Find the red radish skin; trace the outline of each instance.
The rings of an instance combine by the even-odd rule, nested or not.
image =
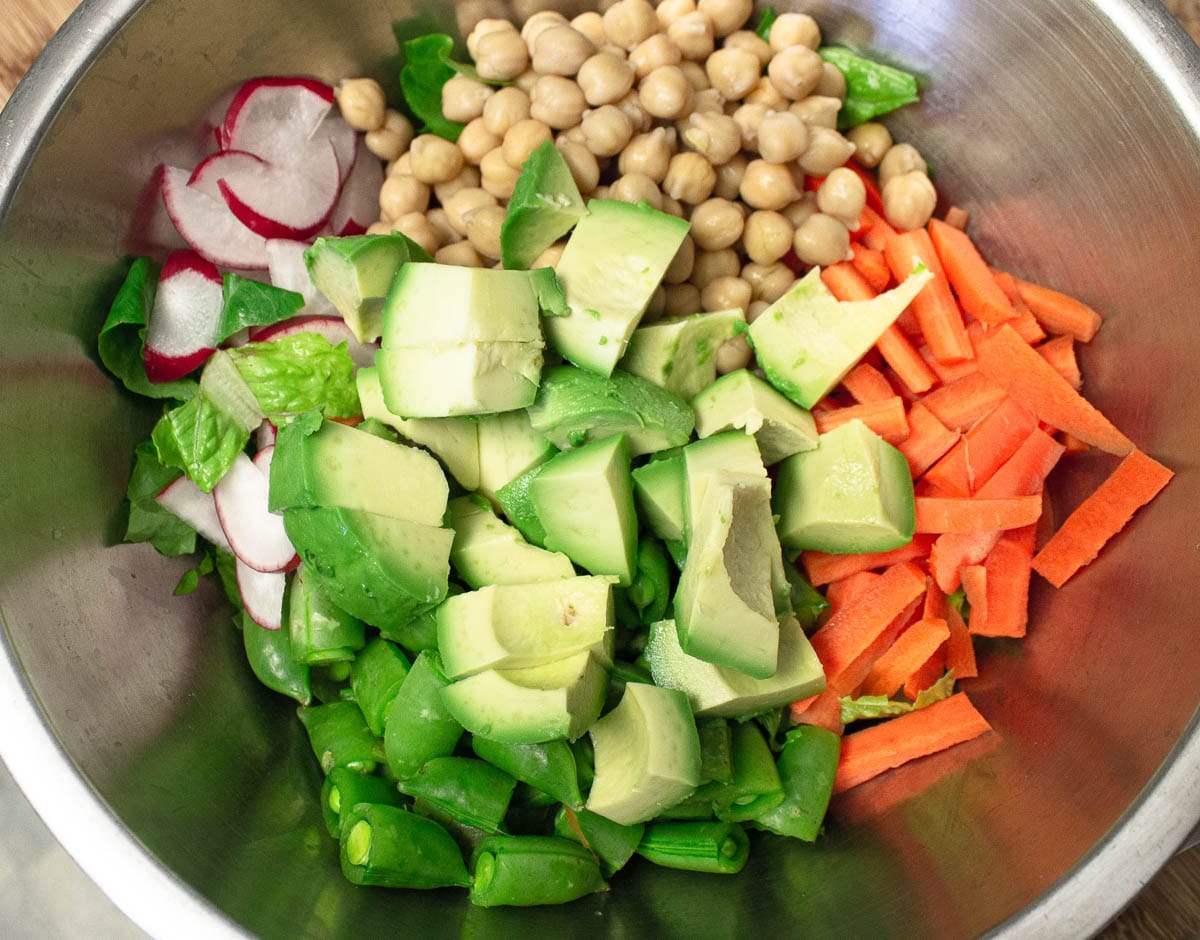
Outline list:
[[[275,572],[287,570],[296,563],[296,553],[285,532],[282,518],[268,510],[269,478],[244,454],[240,454],[213,491],[218,517],[234,554],[247,566],[261,572]]]
[[[316,316],[318,317],[294,317],[253,331],[251,337],[254,342],[263,342],[303,333],[315,333],[324,337],[332,344],[347,343],[349,354],[357,365],[369,367],[374,364],[377,345],[363,343],[356,338],[343,319],[336,317]]]
[[[257,430],[255,438],[257,448],[261,451],[274,446],[277,435],[277,429],[268,419],[264,419],[262,423]]]
[[[328,221],[339,196],[340,172],[333,146],[328,140],[313,148],[312,157],[302,165],[288,166],[264,163],[228,174],[216,182],[222,197],[232,213],[246,227],[265,238],[305,239],[311,237]]]
[[[214,265],[189,249],[170,253],[163,265],[146,335],[143,358],[148,379],[152,382],[167,382],[179,379],[193,371],[205,362],[217,345],[219,321],[223,305],[222,275]]]
[[[235,558],[235,572],[239,594],[246,612],[259,627],[270,630],[278,630],[282,628],[283,618],[283,603],[286,584],[286,575],[282,572],[262,572],[249,567],[239,558]]]
[[[203,257],[221,267],[260,271],[267,269],[266,239],[244,226],[232,213],[222,200],[213,198],[187,184],[190,172],[176,167],[164,166],[162,172],[162,189],[164,204],[173,223],[190,247]]]
[[[219,548],[228,551],[232,550],[221,526],[212,494],[203,492],[195,483],[185,476],[181,476],[161,490],[154,498],[157,503],[194,528],[196,532]]]
[[[330,223],[335,235],[342,236],[364,234],[379,215],[378,195],[384,181],[383,164],[366,148],[365,141],[360,139],[357,143],[357,153],[353,168],[345,182],[339,199],[330,217]]]
[[[249,80],[239,88],[229,106],[221,130],[225,148],[249,151],[272,163],[286,164],[295,157],[297,148],[312,137],[331,110],[334,100],[333,88],[323,83],[306,77],[266,77]]]
[[[229,150],[210,155],[201,161],[193,170],[188,180],[188,185],[215,199],[222,199],[218,181],[231,173],[250,170],[263,164],[262,159],[245,151],[235,151]]]

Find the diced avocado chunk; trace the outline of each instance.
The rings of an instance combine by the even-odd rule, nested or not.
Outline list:
[[[508,413],[482,416],[477,423],[480,469],[478,490],[494,501],[500,488],[547,461],[557,453],[557,449],[532,427],[528,415],[523,410]]]
[[[669,541],[682,541],[685,515],[685,460],[681,451],[668,457],[652,460],[643,466],[633,470],[632,475],[636,501],[641,511],[643,519],[652,533],[662,539]]]
[[[528,409],[531,425],[562,450],[617,434],[626,436],[632,455],[636,456],[682,445],[690,438],[696,418],[686,401],[646,380],[619,369],[606,378],[578,368],[563,365],[545,369],[535,403]]]
[[[583,201],[569,168],[555,144],[547,139],[535,149],[524,164],[508,206],[500,237],[501,261],[506,269],[527,269],[543,251],[568,232],[586,213]]]
[[[435,459],[423,451],[402,445],[321,417],[316,411],[299,416],[279,431],[271,463],[269,505],[272,512],[300,507],[333,506],[361,510],[438,527],[445,512],[448,490],[445,475]]]
[[[709,482],[714,476],[724,473],[755,475],[767,479],[755,439],[741,432],[726,432],[687,445],[683,450],[685,465],[684,540],[690,540],[691,533],[697,524]]]
[[[722,376],[694,397],[691,402],[696,418],[698,436],[703,439],[731,429],[741,430],[755,437],[764,465],[770,466],[794,454],[817,447],[818,434],[813,416],[782,395],[769,384],[747,370],[743,369]]]
[[[575,577],[575,569],[566,555],[545,550],[527,543],[517,529],[504,523],[496,516],[488,502],[480,496],[467,495],[449,501],[449,521],[455,533],[450,559],[453,568],[473,589],[493,584],[521,584]]]
[[[689,223],[643,204],[632,204],[611,200],[592,200],[588,205],[588,214],[577,223],[556,268],[570,311],[570,316],[547,318],[544,322],[550,344],[565,358],[579,366],[607,377],[625,352],[630,337],[688,231]]]
[[[530,495],[530,485],[545,464],[541,463],[533,467],[506,483],[495,491],[495,499],[509,520],[531,544],[541,547],[545,546],[545,530],[538,517]]]
[[[373,366],[358,369],[355,375],[357,388],[365,419],[374,418],[392,427],[406,439],[427,449],[437,456],[462,487],[467,490],[476,490],[479,485],[479,448],[477,422],[468,417],[424,418],[405,418],[390,411],[384,401],[377,368]]]
[[[818,448],[790,457],[781,464],[774,491],[774,508],[779,517],[778,528],[781,542],[791,550],[814,550],[831,553],[868,553],[893,550],[911,542],[915,529],[914,492],[910,469],[904,455],[860,421],[854,420],[820,436]]]
[[[689,401],[702,390],[712,384],[716,377],[716,354],[721,344],[746,328],[744,312],[739,308],[670,319],[640,327],[634,331],[620,366],[629,372],[648,380]]]
[[[293,508],[283,512],[285,529],[303,562],[305,577],[313,580],[340,607],[368,623],[385,629],[402,627],[424,611],[438,604],[447,594],[452,530],[343,507]]]
[[[749,335],[758,363],[773,386],[802,408],[810,408],[837,385],[911,302],[933,275],[926,269],[915,271],[900,285],[868,301],[838,302],[820,279],[820,269],[815,267],[750,324]]]
[[[764,477],[720,473],[711,480],[706,490],[679,583],[674,604],[680,642],[689,655],[741,671],[759,679],[772,676],[777,668],[779,633],[772,573],[774,568],[782,569],[782,555],[771,512],[769,483]]]
[[[432,262],[432,258],[419,245],[400,233],[393,234],[319,238],[305,252],[305,260],[312,282],[329,300],[341,314],[356,337],[363,342],[373,342],[380,338],[382,327],[382,305],[399,267],[408,262]]]
[[[584,651],[549,664],[521,669],[487,670],[454,682],[442,692],[442,699],[448,710],[468,731],[485,738],[511,744],[532,744],[561,739],[576,740],[595,722],[603,706],[607,685],[607,669],[590,652]]]
[[[701,768],[699,736],[687,697],[679,691],[631,681],[616,707],[594,723],[590,731],[595,753],[595,776],[585,808],[622,825],[631,825],[648,820],[690,795],[699,784]]]
[[[564,553],[574,562],[594,574],[615,576],[625,588],[632,583],[636,565],[638,522],[633,500],[629,449],[622,434],[610,437],[558,455],[551,459],[532,482],[530,492],[534,507],[546,533],[546,548]]]
[[[605,666],[611,661],[613,615],[611,593],[613,578],[582,576],[568,579],[524,585],[496,585],[448,598],[438,609],[438,645],[446,675],[454,680],[489,669],[514,669],[544,665],[589,649]]]
[[[505,412],[527,407],[535,400],[542,363],[541,345],[532,343],[467,343],[436,348],[402,348],[382,349],[375,354],[386,406],[391,411],[404,416],[432,418]]]
[[[755,679],[738,670],[725,668],[688,655],[680,645],[675,622],[669,620],[652,624],[644,655],[656,685],[685,692],[696,716],[744,717],[819,693],[825,689],[825,675],[821,664],[796,618],[785,614],[779,621],[779,651],[778,666],[774,675],[765,679]]]

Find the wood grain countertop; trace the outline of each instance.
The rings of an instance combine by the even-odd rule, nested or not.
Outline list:
[[[1179,855],[1148,884],[1129,906],[1100,936],[1100,940],[1178,940],[1200,937],[1200,845]],[[0,0],[0,107],[5,102],[40,50],[77,4],[77,0]],[[1183,24],[1195,39],[1200,43],[1200,0],[1164,0],[1166,6]]]

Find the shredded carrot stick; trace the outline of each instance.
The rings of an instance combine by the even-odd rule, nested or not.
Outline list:
[[[941,383],[947,384],[974,373],[978,372],[978,362],[974,359],[968,359],[953,363],[943,363],[938,361],[927,345],[922,345],[919,350],[919,354],[922,360],[932,371]]]
[[[843,740],[833,792],[840,793],[910,761],[936,753],[979,736],[992,728],[963,693],[958,693],[940,702],[846,736]]]
[[[923,617],[940,617],[946,621],[949,632],[949,636],[944,646],[944,668],[952,670],[956,679],[974,678],[979,674],[972,640],[966,625],[957,609],[949,603],[947,597],[932,579],[927,591]]]
[[[935,683],[944,675],[946,668],[946,660],[945,649],[947,640],[922,664],[907,677],[903,686],[905,696],[911,700],[915,701],[916,697]]]
[[[1007,388],[1010,395],[1032,410],[1039,419],[1054,427],[1065,431],[1103,450],[1120,455],[1128,454],[1134,447],[1131,441],[1074,389],[1053,367],[1006,325],[985,336],[979,343],[978,354],[981,372],[995,383]]]
[[[918,496],[915,500],[916,531],[923,533],[968,533],[1004,531],[1034,524],[1041,515],[1043,499],[1038,495],[991,499],[978,497],[938,497]]]
[[[801,556],[801,561],[811,584],[818,587],[829,584],[859,572],[888,568],[894,565],[927,557],[934,540],[926,536],[916,536],[909,544],[886,552],[854,554],[831,554],[813,551],[804,551]]]
[[[920,477],[958,443],[960,435],[946,427],[923,405],[918,402],[910,407],[908,415],[909,436],[895,446],[906,456],[914,480]]]
[[[965,431],[995,408],[1006,396],[1005,386],[979,372],[974,372],[933,390],[922,398],[921,402],[949,428]]]
[[[947,211],[944,218],[946,224],[961,230],[965,229],[969,220],[969,215],[967,211],[957,206],[951,206]]]
[[[859,404],[885,401],[895,396],[895,391],[888,380],[877,368],[862,360],[842,380],[842,385]]]
[[[1045,330],[1052,334],[1067,334],[1082,342],[1088,342],[1093,338],[1100,327],[1102,319],[1099,313],[1080,301],[1063,293],[1028,282],[1019,278],[1014,278],[1022,299]]]
[[[863,182],[866,193],[866,206],[882,216],[884,210],[881,192],[876,175],[870,172],[855,160],[851,159],[844,166],[856,173]]]
[[[873,250],[882,251],[890,238],[895,236],[896,230],[886,220],[883,215],[882,205],[877,209],[868,204],[860,216],[860,223],[863,227],[860,240],[862,244]]]
[[[853,247],[853,255],[851,263],[873,290],[878,293],[886,289],[891,280],[891,273],[882,251],[868,248],[860,244]]]
[[[1022,338],[1032,345],[1046,339],[1046,333],[1020,295],[1015,278],[1006,272],[993,270],[992,272],[997,284],[1011,303],[1016,314],[1009,322]]]
[[[957,445],[925,473],[925,479],[952,495],[966,496],[972,494],[1006,461],[1011,457],[1037,426],[1036,417],[1026,408],[1006,396],[1000,404],[969,429]]]
[[[1134,449],[1116,469],[1064,522],[1033,560],[1031,567],[1056,587],[1060,587],[1081,568],[1092,561],[1108,541],[1125,526],[1137,510],[1152,500],[1174,475],[1172,471],[1142,452]]]
[[[986,601],[983,609],[978,611],[972,606],[969,628],[972,635],[1010,637],[1019,638],[1026,634],[1028,615],[1028,596],[1036,529],[1035,524],[1003,534],[985,560]]]
[[[960,570],[960,574],[963,591],[970,606],[970,613],[968,625],[978,619],[987,622],[987,570],[984,564],[974,565],[964,565]]]
[[[1011,319],[1017,315],[1011,303],[1000,287],[968,234],[937,219],[931,219],[928,225],[930,239],[958,300],[968,315],[984,323],[997,324]]]
[[[934,274],[933,280],[924,287],[910,305],[923,335],[934,355],[939,361],[954,362],[972,358],[974,354],[959,308],[951,292],[947,278],[928,234],[923,228],[896,234],[886,242],[884,253],[896,281],[901,284],[918,264],[923,265]]]
[[[841,408],[836,408],[824,413],[814,415],[818,432],[824,434],[853,420],[859,420],[890,444],[896,444],[902,441],[908,436],[909,428],[903,400],[894,394],[885,400],[868,402]]]
[[[892,696],[908,679],[933,657],[949,636],[949,630],[945,620],[939,618],[929,619],[922,618],[905,630],[891,647],[875,662],[860,688],[861,694]]]
[[[826,588],[825,597],[830,606],[830,616],[861,594],[870,587],[881,577],[878,573],[871,571],[859,571],[831,583]]]
[[[1077,362],[1075,351],[1075,339],[1069,335],[1059,335],[1035,347],[1037,351],[1077,392],[1082,386],[1082,375]]]

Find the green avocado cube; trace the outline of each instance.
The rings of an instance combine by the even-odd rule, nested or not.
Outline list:
[[[739,308],[670,319],[637,328],[632,335],[626,352],[620,363],[621,368],[654,383],[686,400],[690,400],[716,380],[716,353],[722,344],[746,328],[744,312]]]
[[[483,497],[468,495],[449,500],[449,520],[455,535],[450,557],[451,565],[461,578],[474,589],[493,584],[520,584],[574,577],[576,572],[568,556],[528,544],[517,529],[501,521]]]
[[[480,474],[478,490],[495,502],[500,489],[533,469],[542,465],[557,453],[557,449],[532,426],[526,411],[514,411],[509,413],[481,416],[477,422],[480,462]]]
[[[670,456],[653,460],[632,471],[635,499],[647,526],[654,535],[667,541],[680,541],[683,537],[685,510],[685,459],[680,451]]]
[[[586,213],[584,203],[565,160],[552,141],[544,141],[530,155],[523,166],[508,206],[500,237],[501,260],[505,269],[528,269],[539,255],[570,230]]]
[[[818,435],[814,419],[810,413],[795,404],[753,373],[743,369],[724,375],[695,396],[691,403],[696,416],[698,437],[705,438],[730,430],[741,430],[755,438],[764,465],[770,466],[796,453],[816,448]]]

